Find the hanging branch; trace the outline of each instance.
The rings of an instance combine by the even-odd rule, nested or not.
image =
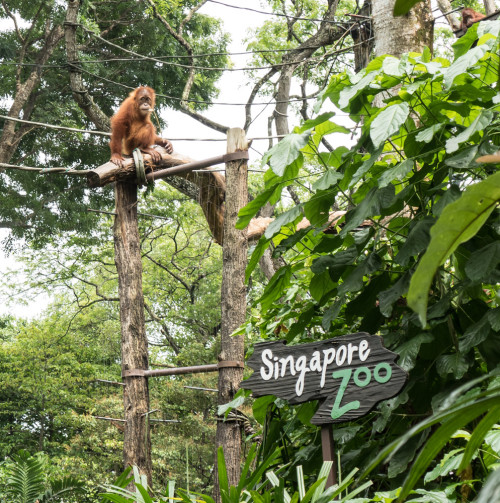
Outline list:
[[[182,111],[206,126],[223,133],[227,133],[228,127],[220,124],[196,112],[189,107],[188,102],[189,97],[195,78],[196,74],[194,66],[194,52],[188,41],[184,38],[182,33],[185,25],[192,17],[194,14],[207,0],[202,1],[201,3],[192,9],[180,24],[178,32],[176,32],[164,17],[159,13],[155,3],[151,0],[146,0],[151,7],[154,15],[163,25],[166,29],[179,43],[186,51],[189,57],[190,66],[187,80],[184,87],[180,104]]]

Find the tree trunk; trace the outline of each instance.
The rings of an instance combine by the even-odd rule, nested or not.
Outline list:
[[[485,9],[486,15],[488,15],[492,14],[497,11],[496,5],[494,0],[483,0],[484,2]]]
[[[220,363],[218,387],[218,404],[222,405],[232,400],[243,377],[243,368],[235,363],[244,361],[244,336],[230,336],[245,320],[246,304],[245,269],[247,260],[247,242],[246,231],[237,230],[235,226],[238,212],[247,202],[247,160],[239,160],[226,163],[226,194],[224,228],[222,291],[221,300],[221,352],[219,356]],[[234,486],[238,483],[240,475],[241,445],[241,432],[239,422],[231,419],[224,421],[219,417],[216,435],[216,448],[222,446],[224,454],[229,484]],[[228,131],[227,153],[249,149],[243,129],[233,128]],[[214,491],[216,501],[220,501],[218,477],[216,476]],[[223,367],[225,361],[228,366]]]
[[[122,372],[134,369],[148,369],[148,346],[145,329],[144,300],[142,286],[142,267],[139,234],[137,222],[137,185],[118,181],[115,185],[116,215],[114,229],[115,260],[118,274],[120,306],[122,362]],[[149,430],[147,426],[149,406],[148,380],[145,376],[124,377],[124,414],[125,424],[123,454],[124,467],[136,465],[142,474],[146,475],[150,487],[152,482],[151,445]]]
[[[399,57],[404,53],[412,51],[421,52],[426,45],[432,51],[433,45],[433,25],[432,14],[429,0],[417,3],[407,15],[395,17],[393,15],[394,0],[372,0],[372,7],[373,25],[375,40],[375,56],[380,56],[386,54]]]

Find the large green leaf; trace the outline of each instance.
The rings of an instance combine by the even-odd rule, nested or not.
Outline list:
[[[384,142],[399,130],[406,120],[409,114],[410,109],[407,103],[403,102],[390,105],[379,113],[372,122],[370,126],[370,137],[374,146],[377,147]]]
[[[491,123],[494,115],[492,111],[488,110],[482,110],[481,112],[468,127],[459,134],[458,135],[447,140],[446,145],[446,152],[451,153],[458,150],[459,144],[469,140],[470,137],[477,132],[482,130]]]
[[[263,159],[263,163],[269,163],[274,173],[279,176],[283,175],[286,167],[298,158],[301,154],[300,150],[308,143],[311,132],[307,131],[298,135],[293,133],[286,136],[267,152]]]
[[[471,49],[454,61],[451,66],[446,69],[444,73],[444,83],[446,91],[450,90],[455,78],[467,72],[468,68],[476,64],[485,54],[490,47],[486,44],[482,44]]]
[[[381,189],[386,186],[394,180],[402,180],[408,173],[412,171],[414,164],[413,160],[409,159],[405,159],[403,162],[399,163],[394,167],[384,171],[378,180],[378,184]]]
[[[277,191],[281,191],[282,185],[280,184],[276,184],[262,192],[239,211],[236,226],[237,229],[244,229],[248,225],[251,220],[266,203],[273,195]]]
[[[267,228],[265,232],[265,237],[268,239],[272,238],[283,226],[292,222],[302,215],[302,205],[297,205],[286,211],[278,216]]]
[[[393,11],[393,15],[395,16],[399,16],[406,15],[411,9],[411,8],[419,2],[424,0],[396,0]]]
[[[468,187],[459,199],[445,207],[437,222],[431,229],[431,241],[426,252],[420,261],[411,281],[408,296],[408,305],[418,314],[422,325],[426,325],[427,313],[428,293],[433,278],[438,268],[456,249],[462,243],[468,240],[476,234],[496,206],[500,198],[500,171],[483,181]]]
[[[369,86],[374,78],[379,72],[370,72],[362,78],[355,84],[351,86],[347,87],[341,91],[339,97],[338,106],[342,109],[346,107],[352,99],[353,99],[359,94],[367,87]]]
[[[265,289],[263,294],[259,300],[263,312],[266,312],[277,299],[284,295],[286,288],[290,285],[291,271],[291,266],[284,266],[277,271],[271,279]]]
[[[495,241],[472,253],[465,267],[465,271],[468,277],[474,281],[478,281],[484,278],[500,264],[500,241]]]

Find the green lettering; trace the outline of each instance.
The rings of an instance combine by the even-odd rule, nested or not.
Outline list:
[[[340,406],[343,397],[352,373],[352,369],[342,369],[332,373],[332,378],[341,378],[342,380],[338,391],[336,397],[335,402],[332,408],[331,415],[332,419],[336,419],[342,417],[347,411],[358,409],[360,406],[360,402],[356,400],[348,403],[341,407]]]
[[[369,368],[367,367],[360,367],[358,368],[357,368],[354,374],[354,383],[359,387],[364,387],[368,385],[371,380],[371,372]],[[359,377],[360,372],[365,374],[365,377],[362,381]]]
[[[374,372],[374,376],[376,381],[381,384],[385,383],[390,380],[390,379],[392,375],[392,370],[389,364],[385,362],[381,362],[375,367]],[[381,377],[379,373],[381,369],[385,369],[385,376]]]

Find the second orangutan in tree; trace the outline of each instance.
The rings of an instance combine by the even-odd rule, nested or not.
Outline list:
[[[470,27],[476,22],[486,17],[485,15],[467,7],[462,10],[462,20],[461,29],[466,31]]]
[[[167,140],[157,136],[155,128],[150,118],[150,114],[153,110],[155,103],[155,92],[152,88],[145,86],[141,86],[130,93],[128,97],[124,100],[116,114],[111,119],[111,139],[110,143],[111,155],[111,162],[122,168],[124,159],[123,154],[130,155],[134,149],[138,148],[143,152],[151,155],[153,162],[158,162],[161,158],[161,154],[150,146],[155,145],[159,145],[164,147],[168,153],[172,153],[173,149],[172,144]]]

